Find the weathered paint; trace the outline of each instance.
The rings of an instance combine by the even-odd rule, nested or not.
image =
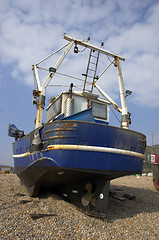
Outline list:
[[[75,145],[60,145],[56,144],[58,145],[49,145],[47,149],[50,151],[51,150],[70,150],[85,151],[100,152],[113,153],[127,155],[138,157],[145,159],[145,155],[140,153],[135,152],[126,150],[112,148],[100,147],[93,146]],[[14,158],[19,158],[26,157],[32,154],[28,152],[26,153],[13,155]],[[59,138],[57,137],[52,137],[53,138]],[[59,137],[62,138],[62,136]],[[51,140],[51,136],[50,138]]]
[[[101,147],[91,146],[75,145],[49,145],[48,148],[48,150],[69,150],[86,151],[98,152],[113,153],[125,155],[128,155],[138,157],[145,159],[145,155],[143,154],[131,151],[119,149],[111,148]]]

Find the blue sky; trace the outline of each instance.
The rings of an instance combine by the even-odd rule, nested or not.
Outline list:
[[[36,114],[35,106],[32,105],[32,91],[34,88],[31,66],[39,61],[66,43],[62,37],[64,32],[73,37],[83,40],[91,37],[91,43],[99,46],[102,41],[104,42],[104,48],[110,51],[115,52],[126,58],[126,61],[122,63],[123,76],[125,84],[125,88],[132,90],[132,95],[128,97],[128,109],[132,114],[132,124],[129,128],[141,132],[147,136],[147,141],[149,145],[152,143],[152,132],[154,144],[159,144],[159,38],[159,1],[155,0],[147,0],[143,1],[133,0],[51,0],[39,0],[30,1],[18,0],[14,1],[10,0],[0,0],[0,157],[0,163],[13,165],[12,152],[12,148],[11,144],[14,139],[7,136],[8,124],[12,122],[27,133],[34,128],[34,121]],[[108,83],[103,79],[98,84],[113,97],[115,101],[119,101],[118,87],[115,77]],[[63,70],[72,70],[73,74],[76,73],[82,74],[82,57],[80,57],[81,61],[73,60],[72,65],[67,62]],[[54,95],[61,90],[52,88],[48,91],[48,96]],[[111,72],[107,75],[111,78]]]

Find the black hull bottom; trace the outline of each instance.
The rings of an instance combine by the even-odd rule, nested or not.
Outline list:
[[[50,191],[58,194],[64,197],[64,199],[72,203],[79,209],[87,214],[91,216],[98,217],[105,217],[107,209],[109,192],[110,180],[127,175],[133,174],[128,172],[110,171],[80,169],[69,169],[50,167],[31,166],[27,168],[15,168],[15,172],[27,190],[30,196],[35,197],[42,191],[46,189]]]
[[[133,173],[132,172],[122,171],[104,171],[100,170],[78,169],[69,169],[61,168],[49,167],[31,166],[27,168],[15,168],[15,172],[22,182],[28,189],[31,196],[36,196],[38,193],[38,187],[35,188],[35,192],[33,187],[34,186],[39,186],[53,190],[53,191],[62,187],[65,185],[75,183],[73,182],[88,181],[94,181],[94,179],[97,179],[102,177],[106,180],[104,181],[109,181],[113,179],[127,175],[132,175]],[[138,174],[138,172],[134,172],[134,174]]]
[[[67,201],[73,204],[81,211],[90,216],[96,217],[99,218],[105,218],[107,210],[108,204],[109,191],[110,181],[103,177],[102,176],[95,178],[92,174],[86,177],[83,176],[83,180],[74,176],[75,181],[69,182],[71,181],[67,182],[61,180],[58,185],[49,183],[52,178],[51,174],[55,174],[56,173],[52,171],[48,173],[50,174],[44,174],[35,185],[29,186],[24,185],[30,196],[35,197],[42,191],[51,190],[51,191],[60,195]],[[73,174],[77,175],[77,173]]]
[[[152,164],[153,176],[153,181],[154,187],[157,188],[155,189],[159,191],[159,164]]]

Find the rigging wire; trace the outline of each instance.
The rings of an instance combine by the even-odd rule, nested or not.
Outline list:
[[[120,120],[119,119],[113,110],[110,104],[110,109],[113,113],[116,118],[119,122],[120,124]]]
[[[86,50],[86,46],[83,50],[78,50],[78,52],[84,52]]]
[[[56,84],[49,84],[48,87],[68,87],[69,89],[70,85]],[[82,89],[77,86],[77,85],[73,85],[73,87],[78,89],[80,90]],[[80,86],[82,86],[81,84]]]
[[[38,65],[52,56],[59,51],[66,47],[69,43],[65,45],[53,53],[49,55],[49,56],[42,60],[37,64],[36,63],[37,68],[40,68],[38,69],[43,70],[49,72],[49,70],[45,68],[41,67],[38,66]],[[105,69],[98,77],[99,78],[95,80],[95,84],[96,83],[108,69],[115,61],[115,58],[112,62],[110,59],[108,55],[106,55],[108,59],[110,62],[110,63]],[[72,79],[78,80],[83,82],[86,80],[76,77],[66,74],[58,72],[56,72],[56,74],[61,75],[65,77],[74,78]],[[86,46],[83,50],[79,51],[80,52],[84,52],[86,50]],[[87,84],[92,85],[92,82],[89,82],[88,80]],[[63,86],[61,85],[48,85],[51,86]],[[119,122],[120,122],[118,118],[117,118]],[[66,87],[68,87],[67,85]],[[35,86],[35,83],[34,84]]]
[[[107,57],[110,62],[112,62],[108,55],[106,54]]]
[[[57,74],[67,77],[71,78],[85,82],[83,81],[86,81],[80,78],[69,75],[57,72],[56,71]],[[91,83],[90,82],[90,84],[91,84]]]
[[[99,78],[103,77],[102,76],[115,61],[115,58],[112,62],[110,59],[108,56],[109,55],[106,55],[110,62],[110,63],[100,75],[99,75],[97,80],[95,80],[95,84],[99,79]],[[65,74],[57,72],[56,72],[57,74],[67,77],[82,81],[84,82],[86,80],[83,80],[83,79],[72,76]],[[38,65],[47,59],[52,56],[56,53],[61,50],[69,44],[67,44],[65,45],[53,53],[51,54],[47,57],[37,64],[35,65]],[[48,69],[41,67],[38,66],[36,67],[42,70],[49,71]],[[79,52],[81,52],[85,51],[86,47],[84,49],[80,51],[79,49]],[[88,82],[86,83],[91,85],[92,83],[93,82]]]
[[[56,71],[56,74],[61,75],[66,77],[73,78],[73,79],[78,80],[84,82],[85,80],[80,78],[69,75],[62,73]],[[39,68],[41,70],[48,71],[49,73],[49,70],[41,67],[36,67]],[[89,82],[87,83],[91,85],[92,83],[93,82]]]
[[[38,63],[35,65],[37,66],[52,56],[61,50],[66,47],[70,44],[70,42],[68,43],[54,52],[42,60]]]
[[[38,69],[43,70],[49,72],[49,69],[48,69],[41,67],[37,66]]]
[[[86,80],[83,80],[83,79],[72,76],[65,74],[57,72],[55,73],[66,77],[67,77],[82,81],[84,82]],[[100,75],[96,81],[95,82],[103,75],[106,71],[115,61],[116,60],[113,60]],[[51,87],[69,87],[69,85],[55,85],[50,84],[50,85],[47,86]],[[120,124],[120,120],[119,119],[113,110],[110,104],[110,110],[111,110],[118,121]],[[37,66],[37,68],[40,68],[38,69],[43,70],[49,72],[49,70],[45,68]],[[82,88],[80,88],[76,85],[74,85],[75,89],[76,87],[77,89],[82,91]],[[90,82],[88,82],[88,84],[93,84]],[[81,84],[80,86],[82,86]]]
[[[49,84],[48,87],[69,87],[69,85],[57,84]]]
[[[81,86],[80,84],[81,88],[77,87],[77,85],[74,85],[74,87],[81,91],[82,91],[82,84]]]
[[[111,61],[111,62],[101,74],[99,75],[97,80],[94,82],[96,83],[98,79],[99,81],[99,77],[100,79],[101,77],[108,69],[114,62],[116,60]]]

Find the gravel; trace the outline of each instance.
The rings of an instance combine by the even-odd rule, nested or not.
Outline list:
[[[129,176],[116,179],[111,181],[110,191],[120,198],[118,199],[110,197],[107,215],[106,219],[98,219],[88,216],[76,209],[76,207],[69,203],[64,201],[62,198],[52,193],[46,193],[38,198],[30,198],[20,184],[19,180],[15,174],[0,174],[0,239],[51,239],[134,239],[159,239],[159,192],[157,192],[153,186],[152,180],[152,176]],[[126,197],[124,202],[119,200],[125,194],[131,196],[135,196],[135,200],[131,200]]]

